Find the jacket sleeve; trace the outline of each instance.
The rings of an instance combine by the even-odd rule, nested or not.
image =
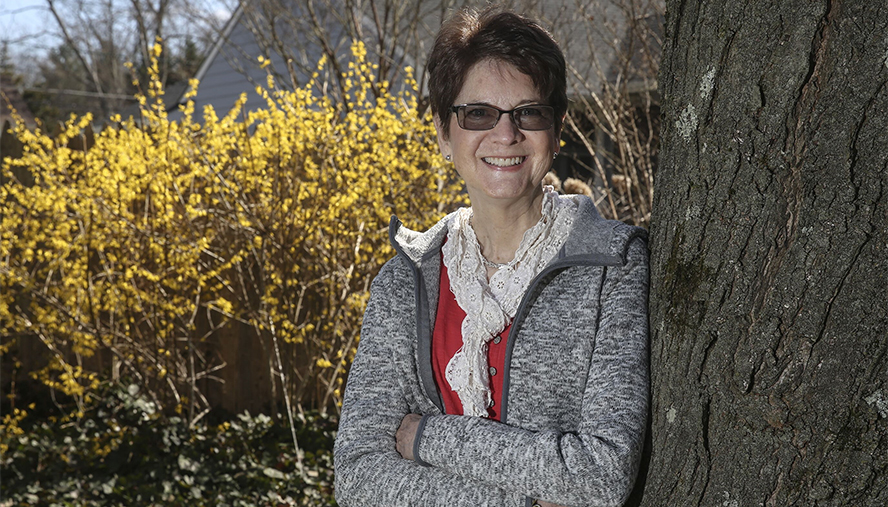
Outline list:
[[[463,505],[499,507],[523,505],[520,496],[463,476],[459,476],[441,468],[425,467],[401,457],[396,450],[395,435],[403,417],[409,412],[408,404],[392,361],[393,354],[410,352],[395,349],[391,335],[404,332],[403,317],[390,315],[391,281],[391,261],[375,279],[371,288],[371,297],[365,312],[357,355],[350,369],[334,451],[335,493],[338,504],[344,507],[379,506],[444,506]]]
[[[607,268],[601,295],[601,315],[595,339],[595,347],[583,396],[581,422],[576,432],[566,433],[550,430],[534,432],[481,418],[447,415],[427,416],[424,428],[418,438],[419,459],[438,469],[486,483],[497,484],[507,491],[516,491],[532,497],[566,506],[620,506],[629,495],[640,463],[649,401],[648,344],[648,268],[647,249],[643,240],[635,238],[630,245],[625,266]]]

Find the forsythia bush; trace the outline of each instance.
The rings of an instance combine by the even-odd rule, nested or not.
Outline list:
[[[332,103],[315,80],[295,92],[275,89],[271,78],[267,87],[256,89],[268,102],[264,109],[245,113],[241,108],[246,96],[222,118],[210,107],[196,120],[192,102],[182,107],[184,119],[170,121],[163,107],[157,65],[154,61],[139,120],[113,118],[86,149],[68,147],[91,122],[91,117],[71,118],[56,138],[18,126],[14,132],[25,147],[22,158],[2,160],[4,183],[0,189],[0,331],[7,351],[16,340],[40,340],[50,360],[33,377],[73,398],[83,411],[96,384],[109,376],[133,378],[158,406],[177,409],[193,422],[209,409],[200,387],[226,362],[210,344],[216,331],[227,325],[250,330],[257,343],[250,353],[264,354],[289,403],[322,409],[339,403],[344,374],[354,354],[370,279],[392,254],[386,228],[392,213],[407,217],[412,227],[425,228],[465,199],[446,171],[437,149],[431,120],[418,112],[415,82],[407,92],[388,93],[386,83],[375,83],[359,42],[345,80],[349,87],[345,103]],[[24,167],[33,175],[34,185],[24,185],[13,175]]]

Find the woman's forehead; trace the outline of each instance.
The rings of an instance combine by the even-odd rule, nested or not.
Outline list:
[[[487,59],[474,64],[468,71],[462,88],[457,96],[456,103],[482,103],[511,108],[524,103],[540,102],[542,98],[535,86],[531,77],[521,72],[510,63],[497,60]]]

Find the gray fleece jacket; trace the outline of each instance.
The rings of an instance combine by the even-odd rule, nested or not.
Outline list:
[[[579,201],[579,216],[560,254],[531,283],[514,319],[507,344],[500,422],[476,417],[444,414],[442,402],[431,371],[431,339],[438,299],[441,246],[446,237],[448,216],[423,234],[408,230],[394,217],[389,232],[398,254],[384,266],[374,281],[363,322],[359,348],[348,378],[334,453],[336,499],[342,507],[379,506],[492,506],[527,507],[535,498],[566,506],[619,506],[628,498],[640,462],[649,400],[648,347],[648,260],[645,230],[601,218],[589,198],[570,196]],[[414,449],[416,461],[402,459],[395,449],[395,433],[407,413],[423,414]]]

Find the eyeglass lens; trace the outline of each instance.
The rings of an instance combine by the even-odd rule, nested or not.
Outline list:
[[[459,126],[467,130],[488,130],[494,128],[502,114],[508,114],[518,128],[524,130],[545,130],[553,126],[554,110],[551,106],[536,105],[522,106],[509,111],[504,111],[491,106],[481,105],[464,105],[455,107]]]

